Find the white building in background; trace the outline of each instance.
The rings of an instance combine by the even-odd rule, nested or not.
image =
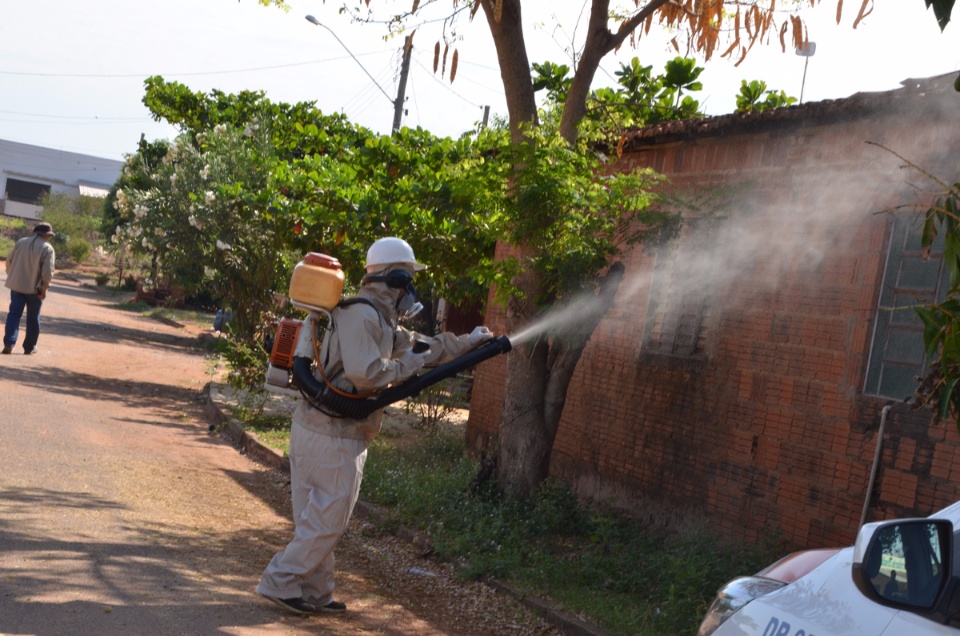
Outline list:
[[[104,197],[120,175],[124,164],[120,161],[8,141],[0,139],[0,190],[3,194],[0,204],[0,214],[34,220],[40,218],[42,209],[37,203],[44,194],[51,193]]]

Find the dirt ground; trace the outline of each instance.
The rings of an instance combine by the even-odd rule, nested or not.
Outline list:
[[[203,388],[217,370],[200,340],[210,337],[208,326],[165,324],[116,307],[131,297],[96,289],[91,277],[60,271],[43,307],[40,354],[0,356],[0,577],[0,634],[455,634],[459,635],[554,634],[555,629],[518,603],[481,584],[458,581],[452,567],[421,558],[414,546],[356,518],[337,550],[337,597],[349,606],[345,617],[296,617],[258,597],[253,590],[264,566],[292,535],[287,477],[252,461],[220,436],[211,435]],[[0,317],[6,318],[6,293],[0,300]]]

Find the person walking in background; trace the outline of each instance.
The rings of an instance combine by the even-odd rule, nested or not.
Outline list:
[[[55,235],[50,224],[45,222],[36,224],[32,235],[21,239],[14,245],[5,262],[7,275],[5,286],[10,289],[10,304],[6,319],[2,354],[11,354],[19,336],[19,326],[25,307],[27,314],[26,334],[23,345],[25,355],[37,353],[36,346],[40,331],[40,311],[55,270],[55,250],[48,240]]]

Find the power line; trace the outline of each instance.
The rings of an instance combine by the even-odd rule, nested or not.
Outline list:
[[[0,75],[32,77],[81,78],[141,78],[154,75],[169,76],[186,76],[223,75],[290,68],[323,63],[340,61],[348,58],[344,56],[335,57],[278,65],[214,71],[182,72],[158,72],[115,74],[89,74],[53,73],[23,72],[0,70]],[[359,54],[356,57],[384,54],[385,50]]]
[[[7,115],[13,115],[29,117],[71,120],[63,123],[83,123],[84,120],[96,120],[92,123],[113,123],[127,121],[141,122],[150,118],[148,116],[136,117],[113,117],[91,116],[61,115],[0,110],[0,114]],[[0,121],[34,123],[59,123],[57,122],[42,122],[31,120],[22,120],[0,119]]]
[[[424,69],[431,78],[441,86],[454,95],[467,103],[478,108],[482,108],[482,106],[475,103],[452,89],[446,84],[435,76],[433,72],[421,63],[422,62],[417,61],[418,66]]]

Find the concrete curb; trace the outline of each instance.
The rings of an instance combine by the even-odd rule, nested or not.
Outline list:
[[[207,405],[213,421],[210,426],[211,431],[219,426],[242,451],[262,464],[289,475],[290,470],[289,459],[279,452],[260,443],[255,436],[246,431],[238,420],[229,417],[226,405],[237,396],[232,389],[211,381],[205,389],[208,398]],[[485,578],[483,582],[499,593],[510,596],[542,617],[567,636],[607,636],[606,632],[572,614],[555,608],[545,601],[527,594],[507,584],[493,578]],[[430,554],[433,550],[429,536],[402,527],[393,533],[410,543],[425,555]],[[354,512],[358,517],[375,523],[385,516],[382,507],[358,500]]]
[[[229,416],[226,406],[231,399],[235,399],[235,392],[228,387],[211,382],[206,388],[208,410],[213,420],[210,428],[220,427],[233,442],[240,448],[241,452],[250,456],[260,463],[289,475],[290,470],[289,459],[280,452],[264,445],[252,434],[245,430],[241,422]]]

